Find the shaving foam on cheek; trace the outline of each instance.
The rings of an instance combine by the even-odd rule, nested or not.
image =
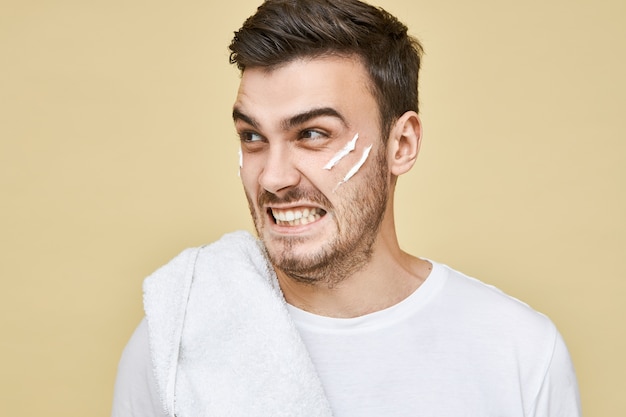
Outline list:
[[[243,168],[243,156],[241,146],[239,146],[238,154],[239,164],[238,176],[240,177],[241,175],[241,168]]]
[[[338,183],[333,192],[337,190],[337,189],[341,184],[345,183],[357,173],[364,164],[368,158],[368,157],[373,145],[371,145],[364,149],[364,150],[360,160],[350,169],[344,177],[343,180]]]
[[[340,151],[335,154],[323,168],[323,169],[330,170],[342,159],[346,156],[356,148],[356,142],[359,136],[358,132]]]

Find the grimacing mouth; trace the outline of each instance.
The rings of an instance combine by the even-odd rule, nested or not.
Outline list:
[[[326,215],[326,211],[318,207],[303,206],[301,207],[279,208],[268,207],[267,210],[268,217],[277,225],[282,226],[295,226],[304,225],[315,222],[325,215]]]

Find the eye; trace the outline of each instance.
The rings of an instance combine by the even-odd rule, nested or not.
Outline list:
[[[263,137],[257,133],[248,131],[244,131],[239,133],[239,137],[242,142],[248,143],[259,142],[263,140]]]
[[[327,138],[326,134],[317,130],[309,129],[305,130],[303,130],[300,134],[300,138],[303,139],[322,139]]]

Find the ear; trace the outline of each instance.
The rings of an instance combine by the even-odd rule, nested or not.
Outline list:
[[[391,130],[387,146],[388,158],[390,173],[396,176],[402,175],[410,170],[413,166],[417,158],[420,148],[422,133],[422,127],[420,119],[417,113],[413,111],[408,111],[401,116],[395,123]]]

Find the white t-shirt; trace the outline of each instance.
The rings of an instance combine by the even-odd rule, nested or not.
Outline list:
[[[317,316],[291,306],[289,310],[313,360],[334,413],[335,417],[426,416],[500,416],[571,417],[581,415],[576,380],[568,353],[561,337],[549,319],[500,291],[434,262],[433,269],[427,280],[411,295],[400,303],[384,310],[356,318],[339,319]]]
[[[387,309],[357,318],[339,319],[317,316],[290,306],[289,311],[303,339],[317,370],[335,417],[390,417],[419,416],[438,417],[487,416],[510,417],[580,417],[580,405],[576,381],[569,355],[561,337],[549,319],[496,289],[433,261],[433,270],[424,283],[405,300]],[[113,410],[113,417],[163,417],[151,364],[147,327],[144,320],[138,327],[126,348],[121,359],[116,383]]]

